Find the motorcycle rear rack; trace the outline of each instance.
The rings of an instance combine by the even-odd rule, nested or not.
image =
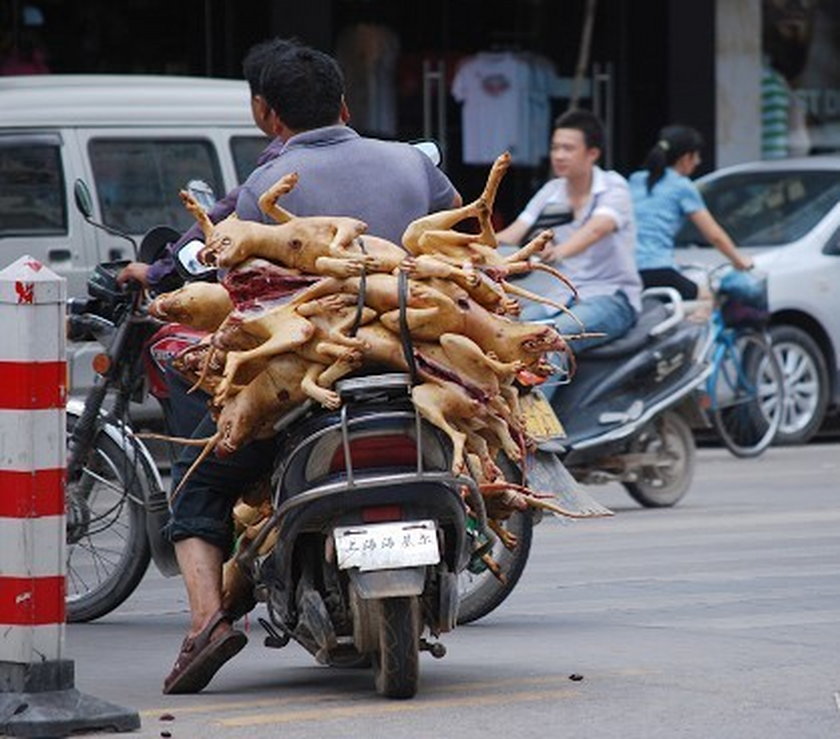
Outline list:
[[[345,479],[315,486],[293,496],[280,504],[252,542],[237,558],[242,565],[251,562],[269,533],[275,529],[283,517],[294,509],[354,488],[376,489],[420,482],[457,489],[463,486],[467,491],[470,507],[476,516],[481,530],[488,531],[484,501],[475,482],[471,477],[454,474],[450,471],[429,471],[423,468],[423,421],[417,410],[378,411],[349,418],[349,408],[356,402],[362,402],[384,393],[388,395],[410,395],[411,377],[403,373],[389,373],[346,379],[336,383],[336,389],[343,401],[338,422],[345,459]],[[413,418],[415,425],[415,436],[417,467],[414,471],[389,474],[361,474],[353,468],[350,440],[350,427],[364,423],[374,417],[388,420]],[[322,436],[336,430],[336,424],[315,431],[302,439],[287,457],[292,458],[298,450],[315,442]],[[281,467],[274,475],[275,484],[282,482],[284,471]]]

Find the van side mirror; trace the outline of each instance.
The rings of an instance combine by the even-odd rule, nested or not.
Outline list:
[[[86,220],[91,220],[93,213],[92,198],[90,192],[85,182],[80,179],[76,179],[74,183],[74,198],[76,206]]]

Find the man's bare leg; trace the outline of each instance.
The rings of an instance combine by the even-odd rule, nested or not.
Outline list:
[[[221,549],[197,537],[192,537],[175,542],[174,548],[187,591],[191,616],[189,636],[195,636],[205,627],[211,618],[221,607],[223,554]],[[221,622],[216,630],[222,632],[232,628],[225,622]]]
[[[223,553],[221,549],[199,538],[192,537],[175,543],[175,549],[187,590],[191,614],[190,631],[168,676],[164,679],[163,692],[167,694],[196,693],[202,690],[212,679],[221,666],[245,647],[248,638],[242,633],[233,629],[225,612],[221,610],[222,569]]]

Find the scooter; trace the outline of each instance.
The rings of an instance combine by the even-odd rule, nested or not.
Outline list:
[[[693,479],[696,448],[691,428],[707,423],[696,393],[712,369],[707,359],[712,336],[709,324],[686,321],[682,298],[673,288],[651,288],[643,292],[643,310],[634,328],[624,337],[581,353],[572,381],[554,390],[550,404],[563,429],[562,435],[541,445],[541,452],[556,454],[580,483],[595,484],[617,481],[623,485],[632,498],[645,507],[667,507],[675,505],[688,491]]]
[[[647,507],[673,507],[690,489],[694,473],[696,448],[692,429],[710,426],[698,400],[701,387],[711,371],[708,350],[713,339],[710,324],[686,322],[682,298],[673,288],[651,288],[643,293],[643,310],[634,328],[621,339],[580,353],[574,371],[569,367],[564,377],[524,392],[521,399],[529,431],[540,442],[536,451],[529,455],[524,473],[531,488],[553,491],[567,507],[589,514],[602,514],[605,510],[580,485],[619,482],[636,501]],[[525,568],[530,550],[533,527],[541,518],[526,516],[510,522],[521,543],[511,552],[496,546],[492,554],[503,564],[507,577],[501,580],[488,571],[467,572],[461,579],[461,606],[459,624],[481,619],[500,605],[513,590]],[[557,356],[557,365],[565,360]]]

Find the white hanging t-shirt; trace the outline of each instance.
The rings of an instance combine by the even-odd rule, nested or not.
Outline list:
[[[466,60],[457,71],[453,82],[452,93],[456,100],[463,103],[462,117],[463,133],[463,161],[468,164],[487,164],[505,151],[509,151],[515,163],[526,163],[530,136],[528,116],[529,64],[510,52],[482,52]]]

